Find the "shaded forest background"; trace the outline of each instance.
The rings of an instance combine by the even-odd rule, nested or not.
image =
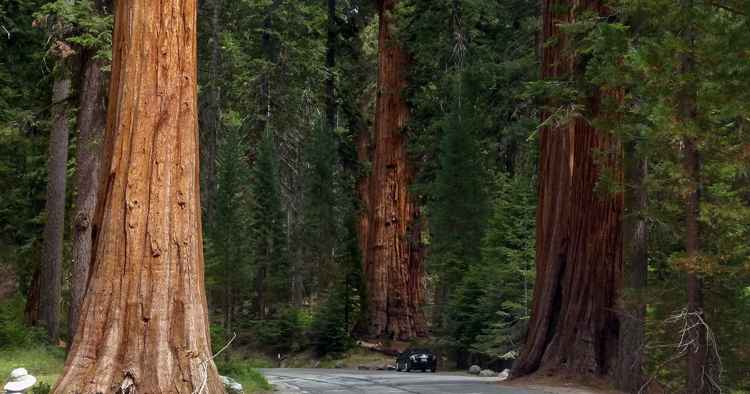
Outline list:
[[[201,181],[207,288],[215,349],[237,334],[227,357],[282,356],[306,352],[322,357],[344,353],[361,339],[398,347],[407,342],[430,346],[444,356],[445,366],[463,368],[475,363],[496,367],[521,356],[533,308],[539,256],[537,207],[548,197],[538,186],[543,167],[569,165],[540,155],[540,139],[582,121],[618,143],[591,150],[593,195],[601,199],[624,197],[619,241],[600,249],[620,256],[617,308],[620,332],[642,332],[642,338],[619,344],[621,354],[638,354],[639,386],[651,377],[668,392],[680,392],[688,378],[690,344],[684,341],[697,310],[702,319],[705,364],[718,371],[716,385],[738,393],[750,391],[750,64],[750,6],[744,2],[619,1],[573,6],[571,2],[514,0],[407,0],[378,2],[367,0],[202,0],[198,15]],[[112,22],[108,1],[12,0],[0,3],[0,274],[0,347],[21,347],[42,342],[65,346],[75,332],[74,320],[86,283],[95,196],[100,170],[97,158],[103,137]],[[415,208],[408,219],[408,244],[418,265],[417,311],[403,313],[424,323],[403,331],[373,331],[375,288],[367,263],[376,249],[362,242],[362,220],[378,190],[376,156],[379,95],[388,95],[378,83],[378,56],[391,45],[403,51],[407,72],[402,94],[407,121],[398,134],[405,142],[405,187]],[[558,36],[541,34],[551,14],[561,21]],[[586,373],[615,375],[617,367]],[[391,38],[383,46],[383,17]],[[699,282],[702,305],[692,303]],[[590,213],[584,208],[571,213],[583,217]],[[691,239],[691,223],[701,230]]]

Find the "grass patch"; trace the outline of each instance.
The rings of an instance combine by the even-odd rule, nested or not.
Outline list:
[[[65,355],[64,350],[56,348],[39,346],[22,349],[0,349],[0,381],[5,382],[11,371],[16,368],[24,368],[28,370],[30,374],[36,377],[40,383],[45,383],[53,386],[63,370]]]
[[[256,368],[261,368],[272,367],[266,360],[258,359],[231,359],[229,360],[218,360],[216,363],[220,374],[231,378],[243,385],[243,390],[247,393],[259,393],[270,392],[273,388],[265,378]]]

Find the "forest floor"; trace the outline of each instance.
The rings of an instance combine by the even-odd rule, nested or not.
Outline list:
[[[622,392],[612,389],[605,381],[585,381],[581,382],[557,376],[545,376],[534,375],[501,382],[500,385],[506,387],[516,387],[541,391],[546,393],[569,394],[622,394]]]
[[[2,384],[13,369],[24,368],[39,380],[37,384],[53,385],[62,373],[66,354],[62,348],[47,346],[13,349],[0,349],[0,384]],[[220,374],[228,376],[242,384],[246,393],[270,393],[273,389],[266,379],[256,369],[255,363],[234,360],[230,363],[217,362]]]
[[[293,355],[283,362],[280,366],[286,368],[350,368],[355,369],[359,367],[374,369],[394,363],[394,357],[371,351],[367,349],[358,348],[354,348],[340,357],[333,358],[329,357],[325,357],[321,359],[316,359],[312,353],[308,352]]]
[[[24,367],[42,383],[53,385],[62,371],[65,357],[63,349],[49,346],[41,346],[21,349],[0,349],[0,376],[7,376],[15,368]],[[309,353],[296,354],[282,361],[285,368],[316,368],[322,371],[327,369],[333,372],[336,366],[341,373],[351,373],[358,368],[367,368],[372,371],[359,371],[353,373],[388,373],[374,371],[374,369],[393,363],[393,357],[365,349],[355,348],[339,358],[316,359]],[[561,378],[542,376],[533,376],[506,382],[499,382],[498,386],[514,390],[507,393],[548,393],[571,394],[618,394],[601,382],[574,383]],[[221,374],[229,376],[243,384],[246,393],[270,393],[274,390],[257,368],[276,366],[271,358],[258,356],[254,357],[245,356],[228,360],[216,360]],[[451,374],[463,374],[459,371],[455,371]],[[402,376],[413,376],[407,373]]]

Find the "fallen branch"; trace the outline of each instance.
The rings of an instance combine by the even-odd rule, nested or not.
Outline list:
[[[208,369],[208,363],[214,359],[226,349],[230,346],[233,341],[237,338],[237,334],[235,331],[232,338],[217,352],[213,355],[207,359],[202,361],[200,365],[202,376],[202,381],[201,385],[197,391],[193,392],[193,394],[202,394],[205,389],[207,385]]]

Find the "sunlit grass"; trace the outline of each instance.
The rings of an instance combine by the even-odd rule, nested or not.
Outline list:
[[[40,383],[44,383],[53,385],[62,372],[65,355],[62,349],[40,346],[21,349],[0,349],[0,381],[4,382],[7,378],[12,370],[16,368],[24,368],[28,370],[30,374],[36,377]]]

